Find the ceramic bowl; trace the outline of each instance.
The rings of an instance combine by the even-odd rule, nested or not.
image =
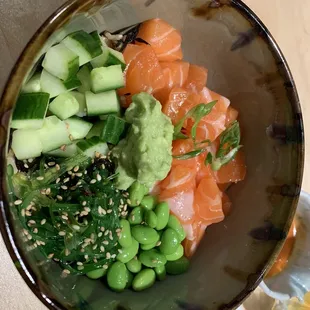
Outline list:
[[[240,0],[115,0],[71,0],[51,16],[32,38],[14,67],[4,91],[0,107],[1,123],[0,131],[1,143],[1,175],[2,179],[0,224],[3,237],[13,260],[24,279],[36,295],[51,309],[149,309],[234,309],[254,290],[270,267],[281,248],[295,213],[302,180],[304,149],[302,116],[294,82],[286,62],[272,36],[256,15]],[[162,17],[182,32],[185,60],[208,67],[209,71],[208,87],[231,99],[231,104],[240,111],[240,120],[248,170],[246,180],[230,188],[229,194],[233,202],[233,211],[222,223],[209,227],[198,251],[192,260],[190,271],[182,276],[169,278],[163,282],[158,282],[152,289],[139,293],[129,291],[119,294],[109,291],[102,282],[79,277],[60,278],[58,264],[47,263],[36,249],[31,248],[23,238],[20,224],[16,217],[14,208],[9,206],[6,183],[6,155],[8,139],[8,122],[22,83],[26,80],[34,65],[47,48],[62,39],[68,33],[78,29],[115,31],[153,17]]]

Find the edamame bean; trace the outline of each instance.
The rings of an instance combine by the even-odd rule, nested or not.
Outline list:
[[[138,225],[133,227],[132,228],[132,236],[141,244],[150,244],[156,242],[156,241],[158,238],[158,233],[152,228],[140,225]]]
[[[140,261],[135,257],[136,258],[134,258],[127,263],[126,266],[129,271],[133,273],[137,273],[141,271],[142,267],[142,265]]]
[[[100,268],[95,270],[94,270],[87,273],[86,274],[87,277],[94,280],[98,279],[104,276],[107,272],[107,270],[102,268]]]
[[[145,213],[145,218],[144,216],[145,222],[149,227],[154,228],[157,226],[157,217],[155,213],[151,210],[147,210]]]
[[[142,200],[140,204],[142,206],[146,209],[149,210],[153,210],[154,207],[156,202],[156,197],[150,195],[146,195],[148,196],[145,196]]]
[[[168,255],[175,253],[180,243],[177,232],[174,230],[170,228],[167,228],[163,233],[161,239],[161,243],[159,247],[160,250],[163,254]]]
[[[155,213],[157,217],[157,221],[156,230],[161,230],[165,228],[168,222],[169,218],[169,207],[167,203],[166,202],[162,202],[157,205],[155,209]]]
[[[179,221],[175,216],[170,214],[167,226],[168,227],[173,229],[178,233],[180,242],[181,242],[185,239],[186,235],[185,231],[184,231],[183,227]]]
[[[167,262],[166,256],[162,254],[158,251],[154,249],[153,249],[146,251],[142,251],[139,256],[139,259],[144,266],[153,268],[165,265]]]
[[[137,181],[135,181],[131,186],[129,189],[129,192],[130,206],[138,206],[142,200],[145,194],[146,195],[148,191],[148,190],[145,186]]]
[[[143,217],[144,211],[142,207],[135,207],[131,212],[128,218],[128,220],[131,225],[135,225],[139,224],[143,221]]]
[[[131,230],[130,225],[128,221],[124,219],[121,219],[120,221],[121,233],[118,241],[121,246],[125,248],[128,247],[130,247],[132,245],[132,241]]]
[[[121,253],[118,254],[116,258],[117,258],[117,260],[123,263],[127,263],[131,260],[137,255],[139,248],[139,244],[136,240],[132,238],[132,244],[131,246],[126,248],[122,248]]]
[[[126,289],[131,287],[132,285],[132,283],[134,278],[133,274],[129,271],[127,269],[127,281],[125,289],[126,287]]]
[[[167,261],[173,261],[177,260],[183,256],[184,254],[184,249],[182,245],[180,244],[177,249],[173,254],[167,255],[166,256]]]
[[[125,289],[128,281],[128,271],[124,263],[118,262],[114,262],[108,270],[107,275],[107,282],[110,288],[115,291],[119,292]]]
[[[148,269],[148,268],[139,272],[135,277],[133,281],[132,286],[135,291],[141,291],[146,289],[150,287],[154,284],[156,276],[155,273],[156,272],[152,269]]]
[[[163,266],[161,266],[154,268],[156,275],[157,279],[160,281],[161,281],[165,280],[166,276],[166,269],[164,264]]]
[[[168,261],[165,267],[168,274],[174,275],[178,275],[184,273],[189,269],[189,264],[190,266],[189,260],[184,256],[179,259],[175,261]]]
[[[156,242],[149,244],[141,244],[140,248],[143,250],[148,250],[152,249],[157,246],[159,245],[160,235],[161,237],[161,232],[156,232],[158,233],[158,237],[156,241]]]

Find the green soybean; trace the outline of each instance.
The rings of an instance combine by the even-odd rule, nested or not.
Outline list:
[[[110,288],[115,291],[119,292],[125,289],[128,281],[128,271],[124,263],[118,262],[114,262],[108,270],[107,275],[107,282]]]
[[[158,233],[158,237],[156,241],[156,242],[149,244],[141,244],[140,248],[143,250],[148,250],[152,249],[157,246],[159,245],[160,235],[161,235],[159,231]]]
[[[167,227],[174,229],[178,234],[179,235],[179,239],[181,242],[185,239],[186,235],[184,230],[183,227],[179,221],[175,216],[170,214],[168,222]]]
[[[174,275],[178,275],[184,273],[189,269],[189,264],[190,266],[189,260],[184,256],[179,259],[175,261],[168,261],[165,267],[168,274]]]
[[[161,266],[164,266],[167,262],[166,256],[162,254],[158,251],[154,249],[153,249],[146,251],[142,251],[139,256],[139,259],[144,266],[153,268]]]
[[[132,286],[135,291],[141,291],[146,289],[150,287],[154,284],[156,277],[155,271],[152,269],[143,269],[145,270],[140,271],[135,277],[133,281]]]
[[[130,224],[127,220],[123,219],[120,220],[121,233],[118,241],[121,246],[125,248],[126,247],[130,247],[132,244],[132,240]]]
[[[132,236],[141,244],[150,244],[156,242],[157,239],[158,241],[158,233],[152,228],[140,225],[138,225],[133,227],[132,228]]]
[[[131,186],[129,189],[129,194],[130,206],[138,206],[142,200],[145,194],[146,195],[148,191],[148,190],[145,185],[142,184],[137,181],[135,181]]]
[[[157,217],[157,223],[156,228],[157,230],[161,230],[165,228],[167,225],[169,218],[169,207],[167,203],[166,202],[162,202],[157,205],[155,209],[155,213]]]
[[[98,269],[91,271],[87,273],[86,274],[87,277],[94,280],[98,279],[104,276],[107,272],[107,270],[102,268]]]
[[[116,258],[117,258],[117,260],[123,263],[127,263],[131,260],[137,255],[139,248],[139,244],[136,240],[132,238],[132,244],[131,246],[126,248],[122,248],[121,253],[118,254]]]
[[[163,254],[168,255],[175,253],[180,243],[177,232],[174,230],[170,228],[167,228],[163,233],[161,237],[161,243],[159,247],[160,250]]]
[[[157,226],[157,217],[155,213],[151,210],[147,210],[145,213],[145,214],[144,218],[145,222],[149,227],[154,228]]]
[[[157,279],[160,281],[161,281],[165,280],[166,276],[166,270],[165,265],[157,267],[154,268],[156,275]]]
[[[137,258],[133,258],[133,259],[129,261],[126,265],[127,269],[132,273],[136,273],[140,272],[142,268],[142,264],[141,263]]]
[[[182,245],[180,244],[177,249],[173,254],[167,255],[166,256],[167,261],[173,261],[177,260],[183,256],[184,254],[184,249]]]
[[[135,207],[131,212],[128,218],[129,223],[132,225],[142,224],[140,223],[143,221],[143,217],[144,211],[142,207]]]
[[[134,278],[133,274],[129,271],[127,269],[127,278],[126,287],[125,287],[126,289],[131,287],[132,285],[133,280]]]
[[[145,196],[142,200],[140,204],[142,206],[146,209],[149,210],[153,210],[154,207],[156,203],[156,197],[150,195],[146,195],[148,196]]]

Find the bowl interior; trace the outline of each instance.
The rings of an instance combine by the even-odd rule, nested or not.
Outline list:
[[[47,264],[37,249],[33,249],[24,241],[19,223],[13,210],[7,204],[2,220],[8,220],[8,229],[3,231],[7,244],[15,245],[7,239],[10,232],[18,247],[10,252],[21,253],[20,269],[36,293],[56,307],[64,306],[70,308],[93,309],[229,309],[236,306],[259,282],[279,249],[291,223],[300,190],[303,162],[302,118],[294,84],[284,59],[268,32],[254,14],[239,1],[133,0],[111,1],[76,1],[84,4],[82,13],[77,14],[50,37],[44,46],[39,49],[38,44],[34,44],[32,50],[26,51],[26,59],[37,60],[48,47],[60,40],[68,33],[78,29],[115,31],[152,17],[162,17],[182,32],[185,60],[208,68],[208,87],[230,99],[232,106],[239,110],[242,136],[248,170],[246,181],[229,188],[229,194],[233,203],[233,212],[221,223],[207,228],[205,237],[197,253],[192,260],[190,272],[179,277],[169,277],[165,282],[159,282],[151,289],[137,294],[130,291],[119,294],[109,291],[103,283],[84,278],[70,277],[63,279],[59,277],[60,271],[56,264]],[[77,7],[72,0],[66,11],[72,13]],[[23,65],[29,70],[31,65],[22,59]],[[63,19],[65,12],[58,14],[56,19]],[[30,273],[25,276],[26,269]]]

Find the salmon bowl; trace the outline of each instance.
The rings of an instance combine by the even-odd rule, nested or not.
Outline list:
[[[304,147],[302,117],[295,85],[286,62],[272,36],[256,15],[239,0],[212,1],[76,0],[67,3],[50,17],[32,38],[12,71],[1,100],[2,131],[2,178],[1,231],[9,252],[19,271],[31,289],[45,305],[54,309],[234,309],[254,290],[271,267],[284,242],[294,217],[302,181]]]

